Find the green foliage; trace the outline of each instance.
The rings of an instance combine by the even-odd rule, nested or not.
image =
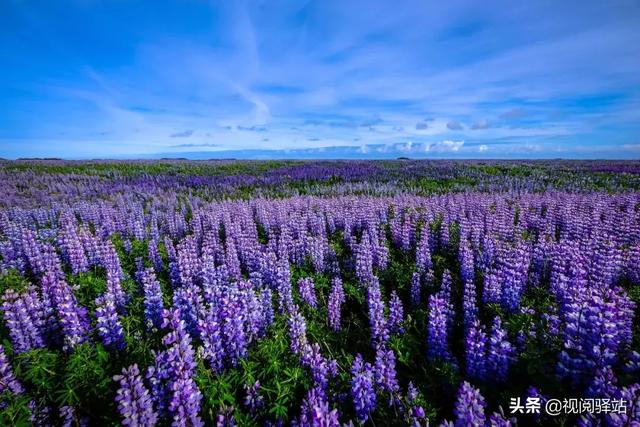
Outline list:
[[[269,336],[258,343],[250,353],[244,366],[250,369],[246,375],[246,383],[254,379],[259,380],[262,386],[261,391],[264,398],[268,416],[274,420],[280,419],[289,420],[297,413],[304,393],[310,386],[310,379],[290,350],[288,341],[286,321],[283,317],[279,317],[269,332]]]
[[[0,393],[0,425],[4,426],[25,427],[32,425],[30,418],[31,412],[29,406],[30,401],[28,396],[24,394],[15,395],[9,392]]]
[[[95,308],[95,299],[106,291],[106,280],[103,272],[98,273],[94,272],[90,272],[86,273],[80,273],[77,275],[67,275],[67,283],[72,286],[77,285],[74,294],[81,305],[87,307],[93,311]]]
[[[38,397],[44,399],[52,399],[59,390],[63,366],[63,358],[60,352],[47,349],[37,349],[21,354],[15,355],[15,369],[17,378]]]
[[[92,344],[86,343],[76,347],[67,359],[60,389],[57,393],[59,402],[81,408],[91,409],[90,413],[100,412],[105,409],[95,405],[103,406],[107,403],[101,400],[101,396],[113,395],[114,382],[111,377],[116,373],[111,364],[110,355],[101,344]]]
[[[4,275],[0,275],[0,296],[4,294],[7,289],[12,289],[19,293],[25,289],[29,285],[29,281],[16,269],[7,269]]]

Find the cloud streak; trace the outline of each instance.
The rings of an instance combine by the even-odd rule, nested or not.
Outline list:
[[[186,130],[186,131],[174,133],[169,136],[172,138],[187,138],[192,136],[194,132],[193,130]]]

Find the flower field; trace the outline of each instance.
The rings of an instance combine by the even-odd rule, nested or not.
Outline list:
[[[425,425],[486,426],[535,425],[638,426],[640,416],[640,162],[570,161],[411,161],[296,162],[184,161],[86,162],[24,160],[0,164],[0,425],[262,426]],[[545,401],[570,398],[603,399],[625,404],[626,411],[544,413]],[[512,399],[542,404],[539,413],[510,410]]]

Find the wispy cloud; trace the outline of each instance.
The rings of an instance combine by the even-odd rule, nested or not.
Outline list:
[[[192,136],[194,132],[193,130],[187,130],[185,131],[179,132],[171,134],[170,137],[173,138],[187,138]]]
[[[487,119],[482,119],[477,121],[472,125],[471,129],[474,130],[480,130],[487,129],[491,127],[491,125]]]
[[[463,127],[461,123],[457,121],[453,120],[448,122],[447,123],[447,128],[450,130],[463,130]]]
[[[208,147],[212,148],[213,147],[217,148],[221,146],[219,144],[207,143],[195,143],[191,144],[187,143],[185,144],[181,144],[173,145],[170,147],[181,148],[193,148]]]
[[[528,112],[524,109],[520,107],[516,107],[508,110],[503,113],[499,116],[500,119],[507,120],[517,120],[527,116]]]

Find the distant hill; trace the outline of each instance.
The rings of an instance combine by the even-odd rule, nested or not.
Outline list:
[[[15,160],[22,161],[29,161],[36,160],[43,161],[41,160],[52,161],[56,161],[63,160],[62,158],[46,157],[40,158],[42,157],[22,157]]]

